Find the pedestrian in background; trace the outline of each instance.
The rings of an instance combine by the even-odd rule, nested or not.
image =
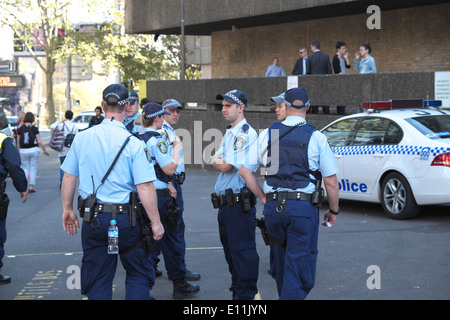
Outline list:
[[[359,51],[355,53],[354,68],[355,70],[359,70],[361,74],[365,74],[376,73],[377,71],[375,60],[370,54],[371,52],[371,47],[369,44],[365,44],[360,46],[360,50]]]
[[[292,71],[292,74],[295,75],[305,75],[306,73],[306,62],[308,58],[308,48],[304,47],[301,47],[299,51],[300,58],[298,59],[297,60]]]
[[[98,105],[95,109],[95,111],[96,115],[90,119],[89,123],[89,127],[100,124],[104,119],[104,117],[102,114],[103,111],[101,107],[99,106]]]
[[[70,109],[65,112],[65,119],[62,121],[57,121],[50,126],[51,131],[52,130],[64,130],[64,138],[66,138],[68,134],[72,134],[76,135],[78,132],[78,127],[71,121],[73,118],[73,113]],[[58,151],[58,156],[60,160],[61,165],[64,161],[66,157],[69,150],[69,147],[63,145],[62,151]],[[64,173],[65,172],[60,169],[60,187],[63,179]]]
[[[278,57],[275,57],[273,60],[273,64],[269,65],[266,72],[265,77],[277,77],[286,76],[285,72],[282,66],[280,64],[279,66],[279,61]]]
[[[32,193],[36,191],[34,187],[36,183],[36,177],[38,166],[38,162],[40,154],[39,146],[46,156],[50,156],[40,138],[39,129],[33,125],[35,118],[34,114],[30,112],[27,112],[24,117],[24,123],[18,130],[18,139],[17,148],[19,151],[21,159],[21,163],[22,168],[25,172],[26,177],[28,177],[28,192]]]

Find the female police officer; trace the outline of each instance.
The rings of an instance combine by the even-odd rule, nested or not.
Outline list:
[[[77,217],[73,209],[73,200],[78,176],[80,181],[78,190],[81,197],[93,201],[83,202],[87,209],[92,208],[93,219],[90,224],[84,217],[82,232],[83,257],[81,272],[81,293],[87,295],[89,299],[112,299],[112,286],[118,257],[107,253],[108,239],[107,235],[110,221],[115,215],[119,229],[119,252],[128,251],[121,255],[121,261],[127,273],[125,299],[150,299],[149,290],[154,286],[155,274],[150,254],[145,254],[143,248],[137,247],[133,250],[129,250],[141,238],[141,230],[138,222],[135,228],[130,227],[129,207],[130,193],[137,190],[143,206],[150,220],[154,240],[160,240],[165,230],[160,222],[153,182],[156,178],[153,168],[145,152],[145,143],[130,134],[123,124],[125,107],[128,103],[128,91],[123,85],[114,84],[107,87],[103,92],[102,106],[105,111],[105,120],[100,124],[77,134],[61,169],[65,172],[62,185],[63,218],[63,227],[68,234],[73,235],[79,226]],[[128,141],[106,179],[101,182],[128,137]]]
[[[275,277],[280,298],[289,300],[304,299],[314,285],[317,254],[318,228],[319,223],[318,210],[312,195],[316,189],[316,182],[320,182],[321,178],[316,173],[319,169],[322,175],[327,193],[330,209],[325,213],[324,224],[329,223],[334,225],[339,208],[338,203],[338,185],[336,176],[337,170],[333,153],[327,142],[326,137],[305,121],[306,112],[309,106],[309,99],[306,91],[300,88],[295,88],[287,91],[284,96],[287,118],[282,122],[275,122],[269,128],[262,132],[259,138],[260,158],[261,163],[267,168],[263,191],[259,186],[253,173],[253,168],[242,167],[240,173],[249,187],[265,204],[263,212],[268,231],[275,245],[281,246],[278,250],[274,250],[270,260],[276,271]]]
[[[190,297],[199,292],[199,286],[196,284],[192,285],[186,281],[186,270],[184,260],[184,253],[185,247],[180,245],[179,228],[179,221],[181,213],[172,194],[169,190],[169,186],[172,182],[172,177],[176,171],[179,161],[180,153],[182,145],[179,137],[173,136],[173,149],[170,153],[166,136],[157,131],[161,129],[164,121],[163,115],[170,113],[164,110],[162,106],[156,103],[148,103],[143,108],[143,114],[142,121],[145,132],[140,136],[147,143],[148,149],[148,156],[151,157],[157,178],[155,184],[158,200],[158,209],[165,229],[165,233],[163,237],[157,244],[163,255],[169,279],[173,281],[173,299],[182,299]]]

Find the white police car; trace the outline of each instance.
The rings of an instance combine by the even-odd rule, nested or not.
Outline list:
[[[338,175],[340,198],[345,199],[381,203],[386,214],[393,219],[406,219],[415,217],[419,212],[421,205],[444,204],[450,203],[450,112],[437,108],[424,108],[424,100],[392,100],[388,102],[363,103],[362,107],[366,112],[345,116],[333,122],[321,130],[327,137],[334,152],[339,171]]]

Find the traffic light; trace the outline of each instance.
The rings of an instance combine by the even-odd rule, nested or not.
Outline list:
[[[80,100],[74,99],[73,100],[73,105],[75,106],[79,106],[80,104]]]
[[[16,72],[17,67],[16,62],[11,61],[10,63],[9,61],[8,67],[8,71],[12,73],[12,72]]]

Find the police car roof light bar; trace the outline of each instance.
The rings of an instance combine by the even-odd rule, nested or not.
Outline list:
[[[413,100],[398,100],[382,101],[378,101],[365,103],[361,103],[361,108],[364,109],[397,109],[420,108],[424,108],[424,101],[421,99],[415,99]]]
[[[442,100],[424,100],[424,107],[441,107],[442,105]]]

